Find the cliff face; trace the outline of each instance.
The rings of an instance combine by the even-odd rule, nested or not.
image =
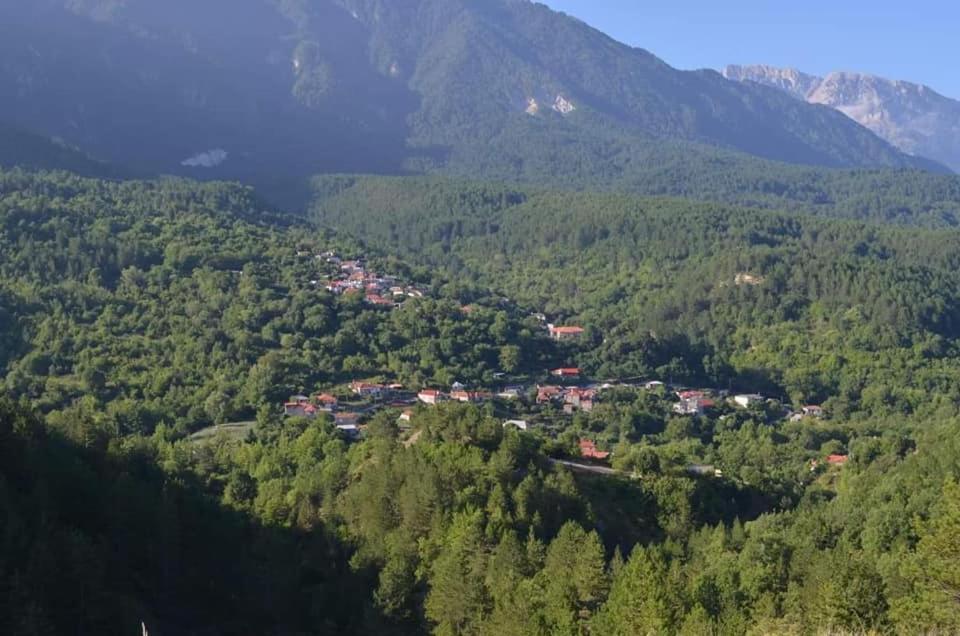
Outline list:
[[[781,68],[763,65],[746,66],[730,65],[725,68],[723,74],[728,79],[741,82],[752,81],[780,89],[800,99],[804,99],[822,83],[822,78],[806,74],[795,69]]]
[[[829,106],[840,111],[907,153],[937,160],[960,172],[960,102],[943,96],[927,86],[862,74],[835,72],[821,78],[790,69],[783,69],[766,66],[729,66],[723,71],[726,78],[741,82],[753,82],[777,88],[797,98],[811,103]]]

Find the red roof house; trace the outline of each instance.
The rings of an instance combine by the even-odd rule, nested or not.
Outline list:
[[[556,377],[565,378],[578,378],[580,375],[580,370],[577,368],[559,368],[552,371],[551,370],[551,374]]]
[[[553,386],[538,386],[537,400],[537,404],[543,404],[548,403],[563,396],[563,390],[561,387]]]
[[[597,450],[595,443],[591,440],[585,439],[581,439],[579,443],[580,453],[583,458],[599,460],[605,460],[609,458],[610,454],[611,453]]]
[[[849,460],[849,456],[845,455],[834,454],[827,456],[827,463],[831,465],[840,466],[846,464]]]
[[[558,327],[553,325],[548,325],[549,331],[551,337],[557,341],[570,340],[578,338],[586,332],[582,327],[574,326],[562,326]]]
[[[316,396],[316,401],[318,405],[328,407],[336,407],[338,404],[338,398],[330,394],[324,393]]]

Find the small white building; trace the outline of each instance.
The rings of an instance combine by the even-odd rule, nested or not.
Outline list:
[[[749,408],[764,401],[764,397],[758,394],[743,394],[734,396],[733,400],[740,408]]]
[[[504,428],[511,426],[523,431],[527,431],[529,426],[527,421],[522,420],[509,420],[503,423]]]

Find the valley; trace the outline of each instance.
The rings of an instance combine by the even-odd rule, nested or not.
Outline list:
[[[0,635],[139,634],[155,636],[639,636],[871,636],[960,634],[960,182],[950,150],[953,106],[926,87],[858,75],[821,77],[771,67],[683,70],[540,3],[516,0],[16,0],[0,3]],[[734,21],[710,37],[731,37],[763,12],[724,5]],[[669,35],[699,48],[689,20]],[[644,17],[672,16],[683,7],[644,5]],[[799,28],[791,22],[771,32],[784,41]]]

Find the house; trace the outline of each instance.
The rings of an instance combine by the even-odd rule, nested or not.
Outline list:
[[[609,452],[599,451],[596,447],[593,441],[586,439],[581,439],[579,445],[581,457],[588,459],[605,460],[609,458],[610,454]]]
[[[704,399],[706,395],[703,391],[697,390],[686,390],[677,392],[677,396],[682,400]]]
[[[443,400],[443,394],[437,390],[421,390],[417,396],[419,401],[429,405],[435,405],[439,403]]]
[[[358,425],[362,417],[362,413],[352,412],[342,412],[334,415],[334,425],[338,427],[350,425]]]
[[[316,396],[315,401],[321,410],[330,411],[336,410],[339,402],[335,396],[326,393]]]
[[[579,378],[580,374],[579,368],[559,368],[551,371],[551,375],[555,377],[562,378],[568,378],[572,379]]]
[[[561,387],[553,386],[538,386],[537,393],[537,404],[544,404],[549,403],[560,398],[565,394]]]
[[[407,423],[411,422],[413,417],[414,411],[410,409],[406,409],[408,410],[404,410],[398,418],[399,421]]]
[[[387,298],[375,293],[368,292],[365,299],[367,303],[375,306],[390,307],[394,307],[395,303],[393,299]]]
[[[383,394],[384,386],[377,384],[372,384],[364,382],[354,381],[356,382],[351,383],[351,390],[357,395],[364,397],[378,397]]]
[[[707,410],[715,407],[715,403],[711,400],[704,397],[681,398],[680,403],[674,405],[674,412],[681,415],[690,415],[694,416],[701,415]]]
[[[336,425],[337,431],[349,440],[356,440],[361,437],[362,431],[359,425],[355,424],[341,424],[343,425]]]
[[[585,329],[577,326],[555,326],[551,324],[548,327],[550,337],[557,341],[567,341],[579,339],[585,332]]]
[[[846,464],[849,460],[849,456],[845,455],[833,454],[828,456],[826,460],[828,464],[835,466],[841,466]]]
[[[644,384],[644,389],[650,391],[659,389],[664,387],[666,385],[662,382],[658,381],[649,381]]]
[[[450,397],[452,400],[464,403],[477,403],[482,401],[481,393],[476,392],[472,392],[464,390],[455,390],[450,393]]]
[[[742,408],[749,408],[764,401],[763,395],[755,394],[742,394],[734,397],[733,400],[735,404]]]
[[[285,416],[290,417],[307,417],[309,418],[316,417],[318,411],[316,407],[308,403],[296,402],[289,402],[284,405]]]
[[[466,386],[458,381],[455,381],[451,386],[451,390],[454,391],[462,391],[466,389]]]
[[[523,389],[522,387],[506,387],[498,393],[497,396],[498,397],[505,400],[518,400],[521,396]]]
[[[303,404],[305,405],[310,403],[310,398],[306,396],[302,395],[298,395],[290,398],[290,402],[293,403]]]
[[[824,410],[822,407],[814,405],[810,405],[802,407],[802,412],[805,417],[823,418],[824,414]]]
[[[493,394],[482,391],[455,391],[450,394],[450,398],[459,402],[478,404],[493,398]]]
[[[527,431],[529,426],[528,422],[523,420],[509,420],[503,423],[504,427],[512,426],[518,429],[523,431]]]
[[[568,390],[564,396],[565,405],[563,410],[569,414],[578,410],[585,412],[592,412],[596,395],[596,391],[592,389],[585,389],[576,388]]]

